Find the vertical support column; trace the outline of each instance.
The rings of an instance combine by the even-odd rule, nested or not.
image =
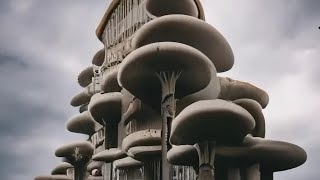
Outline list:
[[[228,170],[228,180],[241,180],[240,171],[240,169],[236,167],[229,167]]]
[[[242,173],[241,175],[243,180],[260,180],[260,165],[258,164],[253,164],[253,165],[245,167],[244,169],[243,167]]]

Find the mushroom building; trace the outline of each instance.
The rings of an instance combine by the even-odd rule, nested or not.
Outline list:
[[[269,96],[265,91],[249,83],[222,76],[218,74],[231,70],[234,64],[234,58],[231,46],[218,30],[206,22],[202,6],[200,0],[112,0],[96,30],[97,38],[105,45],[93,57],[91,64],[78,75],[78,83],[84,90],[71,98],[71,105],[79,108],[80,113],[70,118],[66,123],[66,127],[70,132],[88,135],[87,141],[69,143],[56,149],[55,155],[65,161],[55,168],[50,176],[39,176],[34,179],[115,180],[264,180],[272,180],[274,172],[288,170],[302,165],[307,159],[305,151],[299,146],[285,142],[265,139],[265,119],[262,110],[268,106]]]

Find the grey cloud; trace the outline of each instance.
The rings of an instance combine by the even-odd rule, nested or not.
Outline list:
[[[320,12],[315,10],[319,3],[317,0],[303,1],[294,0],[289,3],[286,1],[243,1],[239,2],[231,1],[203,1],[207,16],[208,21],[219,29],[225,35],[234,51],[235,55],[235,66],[231,71],[226,73],[228,75],[246,77],[248,81],[253,80],[255,83],[259,77],[259,82],[264,82],[267,86],[271,86],[273,82],[277,81],[282,78],[301,72],[300,63],[306,63],[301,60],[296,58],[294,53],[298,51],[303,51],[310,48],[319,48],[319,32],[317,28],[319,22]]]

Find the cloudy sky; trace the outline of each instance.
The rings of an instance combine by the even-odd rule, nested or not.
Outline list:
[[[69,105],[71,97],[82,89],[77,84],[77,75],[84,68],[89,66],[93,55],[103,46],[95,36],[94,31],[109,2],[105,1],[92,1],[82,0],[72,1],[56,0],[52,1],[32,0],[0,0],[0,80],[1,84],[0,91],[0,169],[1,179],[10,180],[33,179],[35,175],[48,174],[60,160],[54,156],[54,150],[60,145],[75,140],[81,140],[86,138],[80,135],[69,133],[65,129],[65,123],[67,119],[79,111]],[[267,125],[267,138],[290,142],[301,146],[308,152],[308,160],[304,165],[298,168],[276,174],[275,179],[308,180],[315,180],[319,179],[320,151],[320,49],[320,0],[277,0],[259,1],[245,0],[241,1],[227,0],[201,0],[205,9],[207,22],[217,28],[228,40],[235,54],[235,65],[230,71],[220,75],[230,77],[252,83],[266,90],[270,96],[270,103],[264,111]]]

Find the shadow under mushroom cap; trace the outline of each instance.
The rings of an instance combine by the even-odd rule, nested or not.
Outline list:
[[[199,14],[198,9],[194,0],[181,0],[177,1],[167,0],[146,0],[146,10],[154,16],[158,16],[157,17],[166,15],[171,14],[183,14],[191,16],[198,17]]]
[[[120,85],[147,104],[148,104],[159,109],[162,94],[160,80],[155,73],[166,72],[183,71],[176,82],[176,88],[175,95],[178,99],[198,91],[204,88],[209,84],[211,77],[216,71],[214,66],[210,60],[202,53],[196,49],[180,43],[168,42],[161,42],[147,45],[137,49],[127,56],[120,65],[121,65],[118,73],[118,81]]]
[[[101,169],[101,168],[104,163],[105,162],[97,161],[92,161],[88,164],[87,169],[89,171],[91,171],[95,169]]]
[[[199,101],[192,104],[186,108],[173,120],[172,124],[170,142],[175,145],[182,145],[187,144],[192,145],[196,143],[208,140],[209,141],[215,141],[219,144],[237,144],[241,143],[243,139],[255,126],[255,122],[253,118],[250,113],[243,108],[231,102],[226,101],[218,99],[213,100]]]
[[[139,146],[133,147],[128,150],[128,155],[133,158],[140,161],[147,161],[153,159],[160,158],[161,156],[161,149],[162,149],[161,145],[157,145],[153,146]]]
[[[92,64],[99,66],[101,66],[103,64],[105,57],[105,49],[103,48],[97,52],[94,56],[92,60]]]
[[[79,85],[83,87],[87,87],[91,82],[92,84],[92,77],[94,77],[93,68],[93,66],[90,66],[81,71],[79,75],[78,76],[78,81]]]
[[[121,111],[122,105],[121,103],[123,94],[119,92],[114,92],[112,93],[98,93],[92,96],[91,100],[88,106],[89,111],[95,120],[96,121],[102,125],[110,123],[117,123],[120,121],[121,117]]]
[[[251,133],[250,134],[255,137],[260,137],[264,138],[265,136],[265,119],[263,114],[261,105],[256,101],[251,99],[239,99],[232,102],[242,107],[248,111],[251,114],[255,120],[255,126]]]
[[[69,163],[65,162],[62,162],[56,166],[52,171],[51,173],[52,175],[56,175],[60,174],[61,175],[65,175],[67,170],[67,169],[72,168],[74,167]]]
[[[120,149],[116,148],[112,148],[110,149],[104,150],[94,155],[92,159],[96,161],[103,161],[108,163],[113,161],[119,159],[123,158],[127,156],[127,154]]]
[[[287,170],[299,166],[305,162],[307,158],[306,152],[300,147],[296,145],[290,143],[278,141],[268,140],[261,138],[256,137],[252,137],[248,135],[244,140],[244,144],[240,146],[223,146],[217,147],[216,153],[217,159],[222,159],[220,160],[225,161],[228,159],[232,161],[238,161],[238,163],[260,163],[260,171],[273,172]]]
[[[178,146],[174,146],[169,150],[167,154],[167,158],[170,163],[174,165],[191,166],[198,166],[199,164],[199,160],[198,153],[195,147],[190,145],[182,145]]]

